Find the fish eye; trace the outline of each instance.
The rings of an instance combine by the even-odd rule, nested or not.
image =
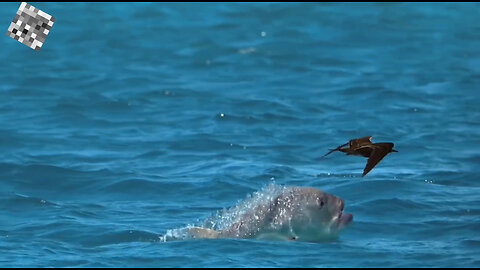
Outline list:
[[[319,205],[320,203],[320,208],[322,208],[323,207],[325,203],[323,199],[320,199]]]

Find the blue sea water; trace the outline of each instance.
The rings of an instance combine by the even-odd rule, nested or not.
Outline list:
[[[480,267],[480,5],[476,3],[348,3],[29,3],[57,18],[54,25],[39,53],[4,35],[0,41],[0,266],[7,267],[457,267]],[[243,200],[272,183],[279,186],[313,186],[345,199],[345,211],[353,214],[354,221],[336,240],[320,243],[242,239],[197,240],[162,242],[160,237],[170,230],[196,223]],[[394,142],[398,153],[389,154],[366,177],[361,177],[366,159],[335,153],[322,160],[318,159],[329,150],[351,139],[371,135],[374,142]],[[0,3],[0,26],[6,30],[21,3]]]

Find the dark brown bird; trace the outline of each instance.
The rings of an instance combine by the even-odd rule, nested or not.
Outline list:
[[[348,155],[355,155],[359,156],[368,157],[368,160],[363,172],[362,177],[366,175],[370,171],[388,154],[391,152],[399,152],[393,149],[394,144],[389,142],[385,143],[371,143],[372,136],[364,137],[350,140],[348,143],[341,145],[336,148],[329,151],[324,157],[335,151],[340,151],[345,153]],[[349,145],[343,149],[342,147]]]

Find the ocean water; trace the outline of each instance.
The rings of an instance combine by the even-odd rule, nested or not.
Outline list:
[[[57,18],[55,23],[39,53],[4,35],[0,40],[0,267],[438,267],[480,267],[480,5],[476,3],[365,3],[361,4],[317,3],[29,3]],[[312,186],[345,199],[345,212],[353,213],[354,221],[336,240],[321,243],[235,239],[160,241],[167,231],[199,222],[226,208],[231,207],[273,183],[278,186]],[[394,142],[398,153],[389,154],[366,177],[360,177],[367,159],[334,153],[321,161],[320,157],[329,150],[353,138],[371,135],[374,142]],[[0,25],[6,31],[21,3],[0,3]]]

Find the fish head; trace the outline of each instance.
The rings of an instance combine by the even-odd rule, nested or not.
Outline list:
[[[299,190],[299,194],[295,197],[297,206],[296,210],[289,221],[289,228],[298,240],[309,241],[320,241],[333,239],[337,237],[339,232],[347,226],[353,219],[353,215],[349,213],[343,213],[345,204],[343,199],[314,188],[305,188]]]

